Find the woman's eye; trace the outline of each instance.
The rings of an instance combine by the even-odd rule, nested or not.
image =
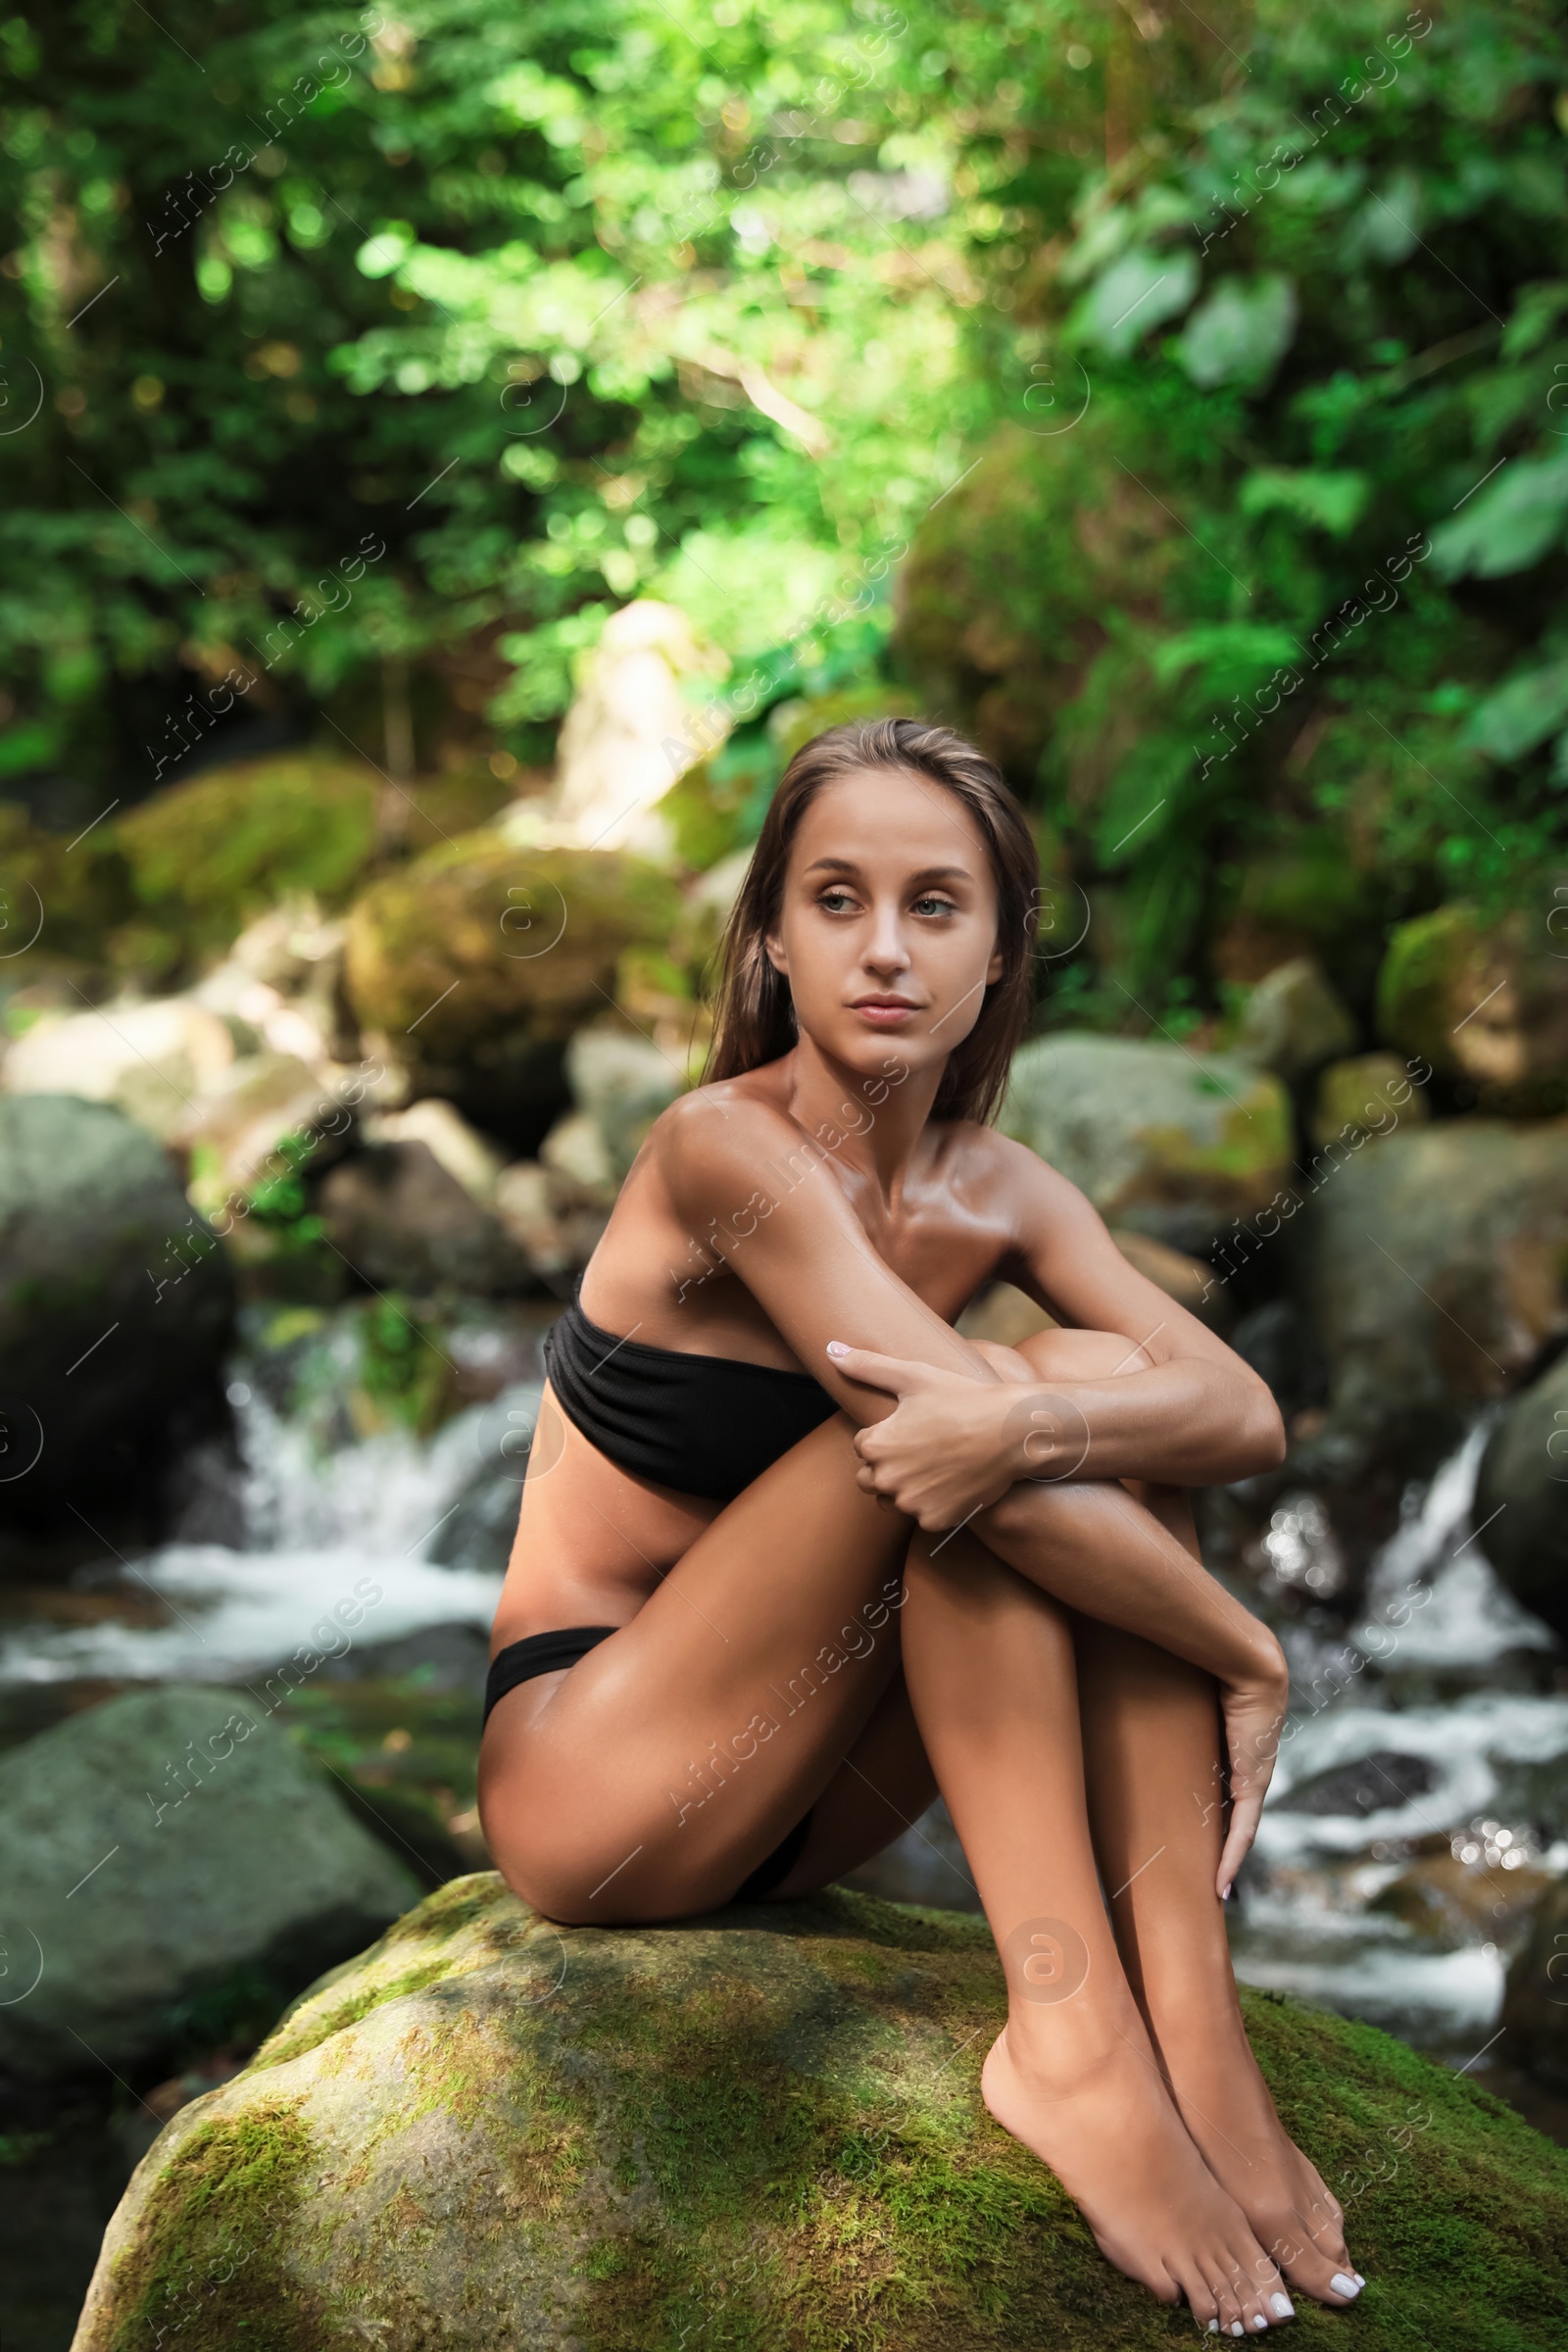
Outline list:
[[[849,893],[842,891],[832,891],[821,894],[818,903],[825,910],[836,913],[848,909],[853,903]]]
[[[914,911],[924,913],[946,914],[957,911],[954,903],[942,897],[927,895],[914,903]]]

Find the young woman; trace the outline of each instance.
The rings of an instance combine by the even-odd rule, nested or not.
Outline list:
[[[1068,2186],[1110,2260],[1216,2331],[1252,2332],[1293,2315],[1282,2278],[1329,2305],[1358,2294],[1334,2199],[1280,2125],[1241,2025],[1220,1902],[1254,1834],[1287,1698],[1279,1643],[1201,1568],[1184,1487],[1240,1479],[1280,1461],[1283,1432],[1267,1388],[1205,1328],[1130,1267],[1074,1186],[988,1125],[1029,1010],[1037,893],[1031,837],[993,766],[951,731],[904,718],[832,729],[796,755],[777,792],[731,921],[709,1075],[655,1124],[552,1345],[514,1554],[496,1621],[480,1781],[483,1829],[508,1884],[553,1920],[604,1924],[683,1917],[734,1900],[775,1901],[823,1887],[893,1840],[942,1790],[1003,1959],[1010,2012],[981,2076],[986,2106]],[[997,1276],[1024,1288],[1058,1323],[1015,1351],[961,1340],[954,1319]]]

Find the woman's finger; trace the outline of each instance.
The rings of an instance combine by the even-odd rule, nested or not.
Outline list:
[[[826,1350],[836,1371],[848,1378],[901,1396],[925,1385],[935,1376],[932,1367],[852,1347],[840,1342],[828,1342]]]
[[[1263,1804],[1262,1795],[1249,1793],[1236,1798],[1216,1877],[1216,1890],[1223,1898],[1228,1892],[1237,1873],[1254,1841]]]

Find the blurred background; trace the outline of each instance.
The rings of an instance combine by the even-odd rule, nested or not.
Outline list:
[[[291,1996],[437,1883],[486,1863],[473,1801],[484,1655],[539,1396],[539,1340],[587,1258],[649,1122],[702,1070],[713,946],[784,761],[845,716],[920,711],[972,732],[1027,805],[1042,852],[1036,1019],[1002,1119],[1089,1191],[1132,1259],[1224,1334],[1274,1387],[1292,1441],[1281,1471],[1201,1498],[1206,1558],[1285,1640],[1297,1692],[1272,1802],[1233,1909],[1238,1971],[1370,2019],[1479,2078],[1560,2137],[1568,2104],[1568,36],[1544,5],[1057,4],[863,0],[389,0],[385,9],[65,0],[0,30],[0,2277],[17,2352],[67,2346],[105,2219],[163,2120],[237,2068]],[[859,1882],[908,1901],[974,1901],[941,1807]],[[999,1290],[965,1323],[1006,1340],[1042,1318]],[[242,1806],[217,1764],[243,1738],[256,1769]]]

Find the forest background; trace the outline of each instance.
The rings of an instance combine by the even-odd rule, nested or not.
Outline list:
[[[1568,924],[1559,872],[1568,779],[1568,39],[1544,5],[1111,6],[712,0],[400,0],[384,9],[75,1],[1,26],[0,202],[16,223],[0,268],[0,772],[12,881],[40,889],[49,947],[136,986],[175,985],[255,871],[340,896],[398,841],[366,843],[329,789],[177,847],[120,830],[156,786],[283,743],[367,755],[396,784],[428,771],[468,822],[544,771],[584,657],[618,605],[648,595],[681,607],[711,658],[693,690],[700,762],[668,801],[682,859],[700,869],[756,833],[797,714],[917,708],[974,729],[1029,804],[1062,903],[1043,1018],[1187,1037],[1294,945],[1314,948],[1364,1011],[1392,927],[1447,902],[1525,924],[1539,953]]]

